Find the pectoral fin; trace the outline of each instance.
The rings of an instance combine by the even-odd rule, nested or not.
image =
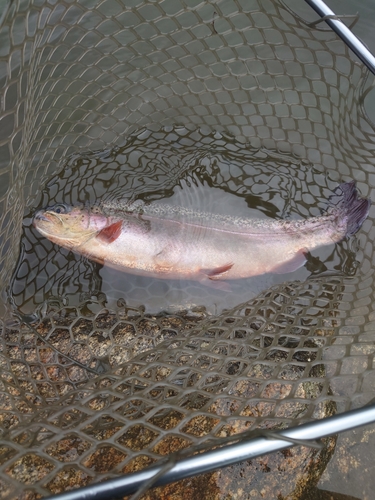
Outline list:
[[[118,221],[104,228],[98,233],[96,237],[102,241],[106,243],[111,243],[113,242],[120,236],[122,227],[122,221]]]
[[[307,260],[306,256],[308,252],[306,249],[301,249],[290,259],[276,266],[271,272],[278,274],[283,274],[292,272],[303,266]]]

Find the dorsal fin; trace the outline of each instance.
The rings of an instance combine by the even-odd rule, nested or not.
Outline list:
[[[106,243],[111,243],[113,242],[120,236],[122,227],[122,221],[118,221],[104,228],[98,233],[96,237],[102,241]]]

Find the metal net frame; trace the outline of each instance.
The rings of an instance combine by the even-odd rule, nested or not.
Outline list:
[[[273,285],[246,302],[213,316],[200,306],[174,313],[152,314],[119,298],[110,306],[99,282],[91,283],[97,267],[86,261],[72,260],[66,252],[66,272],[81,278],[69,285],[70,301],[49,294],[48,284],[62,271],[46,265],[61,251],[36,236],[22,220],[40,203],[84,189],[94,172],[97,177],[104,171],[105,155],[121,151],[131,167],[131,152],[124,145],[124,137],[134,137],[133,151],[141,148],[144,134],[165,149],[164,158],[169,158],[168,183],[181,178],[200,162],[194,154],[182,165],[170,143],[196,148],[221,148],[223,158],[249,154],[263,172],[293,172],[313,185],[311,209],[303,216],[313,215],[334,183],[354,178],[363,197],[374,197],[374,130],[362,107],[367,73],[333,32],[318,27],[312,28],[277,1],[218,1],[215,5],[192,0],[155,2],[118,1],[78,2],[31,1],[9,2],[0,22],[0,204],[0,273],[4,303],[2,309],[0,418],[2,435],[0,470],[1,498],[37,498],[142,469],[175,452],[249,430],[280,429],[366,405],[374,397],[373,208],[355,240],[340,246],[344,264],[339,273]],[[335,445],[331,438],[322,451],[299,451],[301,463],[273,489],[249,469],[245,480],[238,469],[231,470],[232,480],[213,474],[190,484],[189,494],[215,491],[216,499],[248,485],[250,476],[260,492],[286,494],[293,490],[307,464],[327,463]],[[233,173],[228,183],[216,170],[211,176],[234,192],[248,180],[243,172]],[[144,181],[126,186],[142,193],[150,185]],[[143,168],[158,169],[156,152]],[[39,293],[49,298],[40,308],[33,300]],[[46,267],[48,272],[42,285],[39,278]],[[105,171],[119,171],[113,163]],[[178,499],[179,490],[170,491]]]

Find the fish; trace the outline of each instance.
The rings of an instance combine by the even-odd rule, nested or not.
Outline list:
[[[371,203],[370,199],[359,197],[355,183],[351,181],[338,186],[328,201],[328,209],[323,215],[302,220],[245,219],[212,214],[160,204],[148,209],[134,211],[97,205],[90,207],[59,204],[37,211],[33,218],[33,225],[41,234],[52,242],[101,264],[129,273],[165,279],[177,279],[196,280],[204,284],[209,284],[251,277],[268,273],[291,273],[305,264],[308,253],[319,247],[334,244],[356,233],[368,215]]]

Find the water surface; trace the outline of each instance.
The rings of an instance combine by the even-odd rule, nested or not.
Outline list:
[[[149,313],[204,307],[212,314],[216,314],[245,300],[249,300],[272,285],[286,281],[304,280],[324,273],[354,275],[357,266],[355,237],[338,244],[318,249],[310,255],[305,266],[292,273],[282,275],[270,274],[229,282],[231,291],[224,291],[186,280],[165,280],[127,274],[102,266],[51,243],[39,234],[31,224],[34,210],[61,202],[74,205],[78,203],[88,204],[140,203],[146,206],[155,203],[165,203],[214,214],[246,218],[291,219],[318,216],[328,207],[328,200],[338,183],[308,162],[262,149],[255,149],[228,136],[203,130],[189,130],[183,127],[174,127],[155,132],[144,129],[129,137],[124,145],[110,150],[93,152],[68,158],[62,161],[60,172],[51,179],[43,189],[37,205],[25,218],[20,258],[13,279],[10,293],[14,306],[24,314],[31,315],[36,313],[45,300],[61,300],[71,305],[99,291],[105,293],[110,306],[120,299],[132,306],[144,306]]]

